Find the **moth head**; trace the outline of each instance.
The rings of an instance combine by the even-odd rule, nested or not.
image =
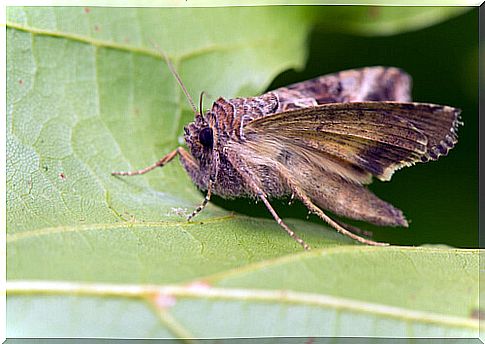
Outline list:
[[[202,167],[210,163],[213,149],[214,145],[214,136],[213,129],[205,121],[199,120],[196,116],[196,120],[184,127],[184,138],[189,148],[192,155],[199,163]]]

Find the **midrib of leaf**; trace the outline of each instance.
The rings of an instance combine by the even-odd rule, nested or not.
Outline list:
[[[306,305],[338,311],[350,311],[378,316],[391,318],[408,322],[423,322],[429,324],[457,327],[478,331],[478,320],[414,310],[365,302],[322,294],[307,293],[284,290],[244,289],[231,288],[209,287],[193,285],[139,285],[117,284],[78,283],[57,281],[7,281],[7,294],[41,294],[99,296],[137,298],[147,301],[158,310],[155,299],[159,296],[167,296],[178,298],[209,300],[250,301],[281,304],[287,304]]]
[[[27,294],[102,296],[110,296],[141,299],[148,302],[162,322],[180,337],[187,337],[183,327],[172,318],[167,309],[161,308],[156,304],[156,297],[161,295],[184,299],[243,301],[248,301],[304,305],[333,309],[337,311],[349,311],[386,317],[409,322],[415,321],[429,324],[442,325],[470,329],[478,332],[478,320],[418,310],[414,310],[355,300],[323,294],[310,293],[295,291],[242,288],[210,287],[214,284],[226,278],[232,278],[244,275],[248,273],[308,258],[359,252],[371,252],[383,249],[369,246],[355,246],[351,245],[316,250],[295,254],[291,254],[254,263],[242,267],[231,269],[205,277],[201,277],[174,285],[113,284],[76,282],[15,280],[7,282],[7,293],[16,295]],[[385,249],[394,249],[404,252],[419,251],[427,253],[453,254],[458,252],[463,255],[477,255],[480,250],[474,250],[408,247],[393,247]],[[221,218],[211,220],[224,220],[225,216]]]

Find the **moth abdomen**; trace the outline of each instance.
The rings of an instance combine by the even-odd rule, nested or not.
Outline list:
[[[357,220],[365,221],[380,226],[402,226],[407,227],[408,223],[401,210],[386,202],[379,198],[364,186],[348,182],[337,176],[322,172],[317,175],[320,182],[319,187],[315,187],[314,180],[306,181],[303,183],[304,189],[315,204],[323,208],[345,217]]]

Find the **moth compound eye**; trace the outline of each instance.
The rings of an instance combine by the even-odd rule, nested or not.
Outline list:
[[[199,134],[199,140],[204,147],[211,148],[213,147],[213,133],[211,128],[210,127],[206,127],[201,130]]]

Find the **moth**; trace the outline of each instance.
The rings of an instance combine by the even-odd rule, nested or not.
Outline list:
[[[198,110],[168,58],[167,63],[193,108],[195,119],[184,128],[184,138],[189,151],[180,146],[152,165],[137,171],[111,173],[126,176],[140,175],[167,164],[177,155],[182,165],[195,184],[207,194],[202,202],[188,217],[189,221],[204,208],[214,194],[224,198],[247,197],[262,201],[278,224],[305,249],[311,249],[279,216],[270,203],[271,199],[292,196],[301,201],[307,208],[339,232],[362,243],[372,245],[388,245],[362,236],[359,229],[332,218],[325,211],[348,218],[383,226],[409,226],[403,212],[379,198],[365,187],[374,177],[382,181],[388,181],[396,170],[420,162],[435,160],[447,154],[457,142],[457,128],[461,125],[459,108],[411,101],[411,77],[399,68],[378,66],[342,71],[277,89],[255,97],[227,99],[219,97],[208,111],[202,112],[202,93]]]

